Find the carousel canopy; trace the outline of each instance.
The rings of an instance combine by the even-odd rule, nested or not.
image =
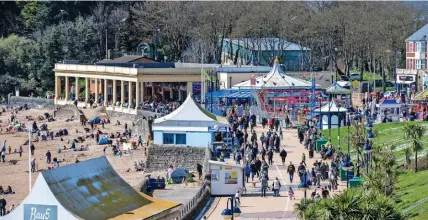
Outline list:
[[[334,101],[330,101],[330,102],[323,106],[319,109],[315,109],[314,112],[347,112],[347,109],[342,107],[338,107],[337,103]]]
[[[428,90],[424,90],[426,91],[423,91],[417,94],[412,97],[412,100],[427,100],[428,96]]]
[[[398,108],[402,106],[402,104],[397,102],[396,100],[385,100],[377,106],[379,106],[379,108]]]
[[[331,85],[331,86],[326,89],[326,93],[329,94],[335,94],[333,95],[338,94],[336,95],[345,94],[351,94],[352,92],[351,90],[341,87],[337,82],[333,82],[335,83]]]
[[[278,58],[276,58],[272,70],[264,76],[257,77],[241,83],[234,85],[232,89],[249,89],[251,88],[260,89],[311,89],[312,85],[311,82],[289,76],[282,71],[280,67]],[[321,87],[317,83],[316,88],[320,89]]]

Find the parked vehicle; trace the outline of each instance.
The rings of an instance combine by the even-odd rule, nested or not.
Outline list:
[[[349,79],[353,81],[354,80],[360,80],[360,74],[358,73],[352,73],[351,75],[350,73]]]

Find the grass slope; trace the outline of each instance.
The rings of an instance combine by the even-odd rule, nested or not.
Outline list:
[[[378,136],[374,140],[375,146],[390,145],[396,145],[396,155],[398,160],[401,160],[404,155],[402,150],[408,146],[408,140],[404,140],[404,126],[407,124],[421,124],[428,129],[428,123],[426,122],[414,121],[416,122],[385,123],[379,124],[375,124],[374,127],[378,132]],[[340,129],[340,145],[342,151],[346,151],[347,147],[347,143],[345,137],[348,133],[348,127],[344,127]],[[339,129],[335,128],[330,130],[330,136],[332,140],[332,144],[336,147],[338,143]],[[428,135],[426,135],[422,139],[422,141],[425,145],[425,151],[418,154],[423,157],[427,151],[428,147]],[[329,137],[329,130],[323,130],[322,132],[324,136]],[[353,151],[351,145],[351,152]]]
[[[402,201],[398,204],[399,208],[404,209],[425,198],[428,197],[428,169],[427,171],[423,171],[416,173],[411,172],[399,175],[398,178],[398,182],[396,186],[396,191],[395,191],[397,195]],[[423,214],[419,216],[420,208],[421,207],[417,207],[411,210],[409,213],[412,217],[412,219],[417,220],[428,219],[428,201],[422,205]]]

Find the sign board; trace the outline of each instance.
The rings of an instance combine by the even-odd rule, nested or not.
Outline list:
[[[397,83],[407,84],[414,83],[415,81],[415,75],[397,75]]]
[[[49,205],[29,204],[24,204],[24,220],[57,220],[58,218],[58,210],[57,206],[53,205]]]
[[[227,128],[225,127],[220,127],[216,128],[212,127],[209,127],[208,130],[210,132],[227,132]]]

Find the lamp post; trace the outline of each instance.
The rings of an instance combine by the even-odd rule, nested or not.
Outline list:
[[[239,207],[235,205],[234,207],[234,205],[235,197],[231,196],[233,197],[228,198],[227,202],[227,206],[226,209],[223,210],[221,214],[223,217],[223,219],[232,219],[239,217],[241,214],[242,213]],[[229,201],[231,205],[230,208],[229,210]]]
[[[350,157],[349,153],[348,154],[344,156],[344,159],[342,163],[341,164],[341,168],[345,171],[346,171],[347,188],[349,188],[349,170],[353,169],[353,164]],[[349,151],[349,147],[348,150]]]

